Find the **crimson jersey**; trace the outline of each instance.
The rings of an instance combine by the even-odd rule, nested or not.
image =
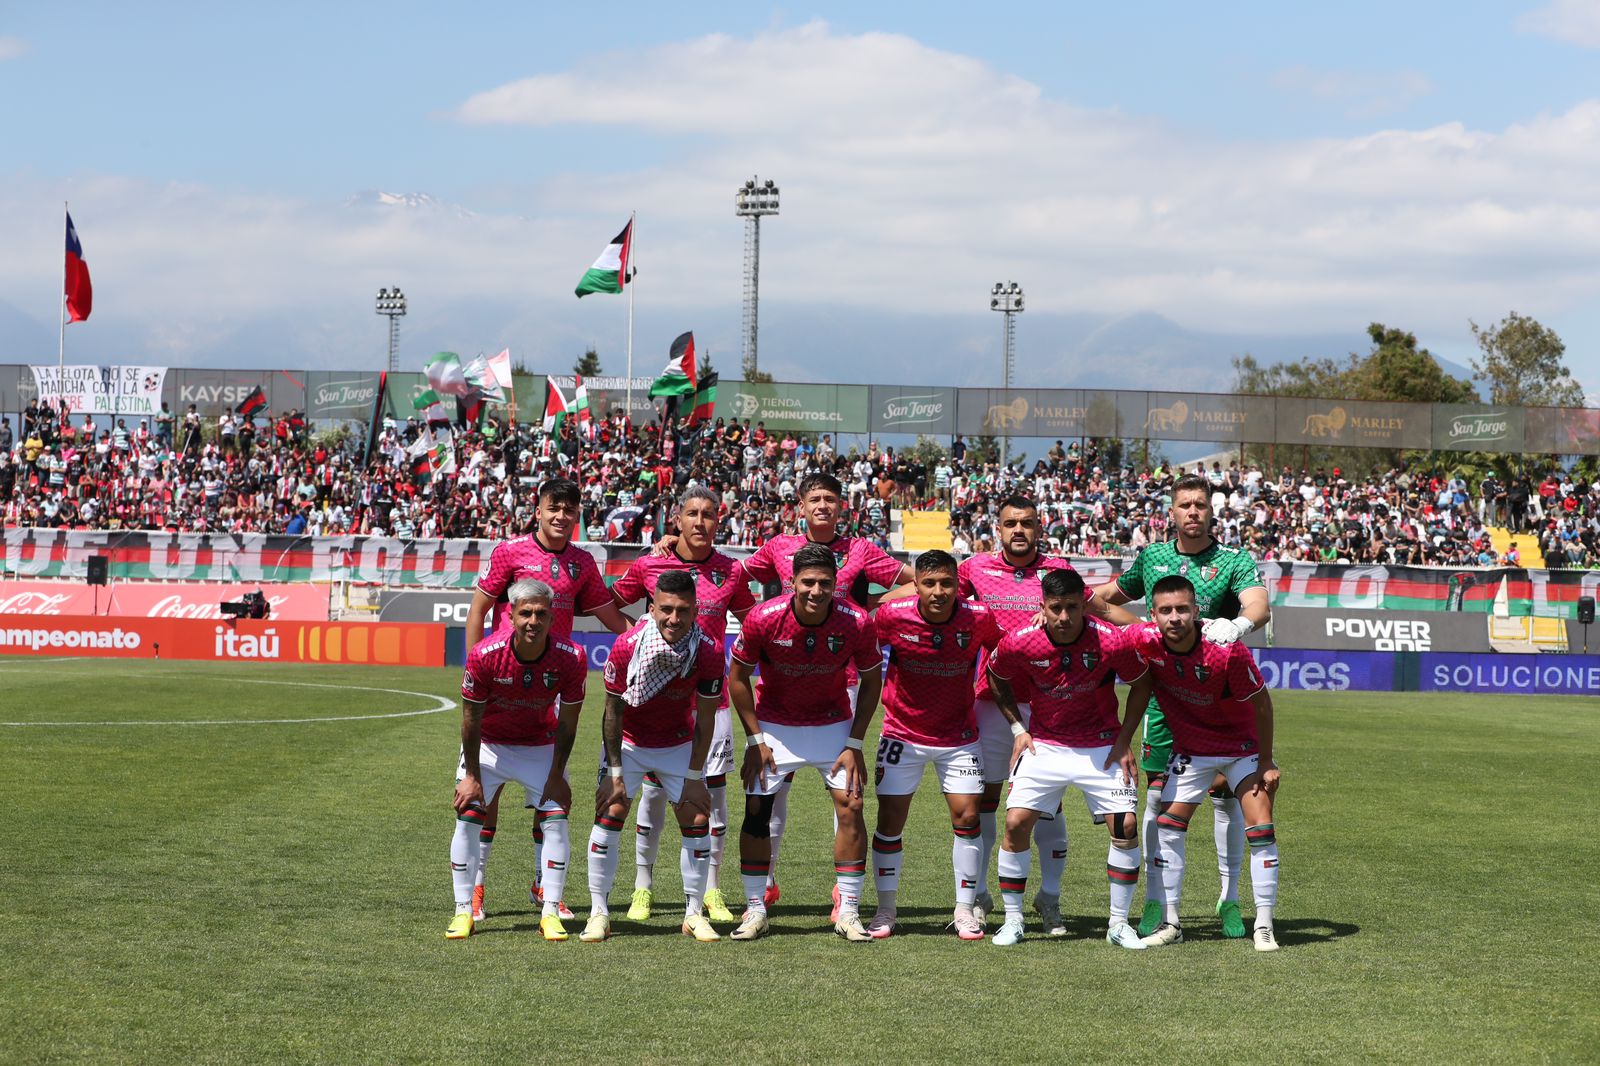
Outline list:
[[[510,632],[510,613],[505,596],[511,585],[523,578],[534,578],[551,586],[553,593],[550,635],[553,640],[567,641],[572,633],[574,614],[589,613],[609,603],[611,598],[593,556],[581,547],[570,542],[562,551],[552,552],[541,545],[535,533],[502,542],[494,547],[477,580],[477,588],[495,600],[493,623],[487,631],[497,634]]]
[[[987,669],[1014,686],[1019,678],[1028,684],[1032,692],[1029,732],[1039,741],[1063,746],[1094,747],[1112,745],[1120,729],[1115,681],[1120,677],[1125,683],[1137,680],[1147,669],[1122,629],[1088,616],[1078,637],[1068,644],[1057,644],[1044,627],[1029,627],[1007,636],[995,651]]]
[[[706,560],[697,562],[684,560],[675,555],[667,556],[643,555],[633,561],[624,575],[612,585],[611,593],[620,606],[627,606],[653,595],[660,575],[671,570],[683,570],[695,575],[698,621],[702,631],[720,642],[726,637],[728,612],[743,612],[756,604],[738,560],[714,550]]]
[[[637,747],[648,748],[672,747],[692,740],[695,726],[697,695],[721,697],[726,661],[721,641],[703,632],[695,652],[695,663],[684,676],[676,677],[654,696],[638,707],[629,705],[623,717],[623,739]],[[628,686],[628,668],[641,637],[657,623],[647,616],[615,639],[604,672],[605,691],[622,697]]]
[[[1026,566],[1014,566],[1006,561],[1002,551],[969,556],[958,565],[958,592],[962,596],[988,606],[1003,633],[1015,633],[1032,624],[1032,619],[1040,611],[1043,573],[1054,569],[1073,570],[1068,559],[1039,554]],[[985,670],[978,675],[976,699],[993,700]],[[1013,684],[1013,693],[1018,703],[1030,702],[1030,690],[1025,679]],[[1086,589],[1086,600],[1092,597],[1092,591]]]
[[[859,578],[886,588],[894,586],[903,564],[869,541],[858,537],[838,536],[823,545],[833,551],[837,567],[836,594],[865,606],[867,589],[857,586]],[[749,579],[765,584],[778,581],[785,593],[793,590],[793,554],[812,541],[803,533],[777,536],[763,545],[742,564]]]
[[[757,716],[760,722],[792,726],[821,726],[850,719],[853,715],[847,691],[847,667],[853,665],[864,672],[881,666],[882,659],[873,620],[862,610],[835,596],[828,616],[816,626],[799,622],[792,607],[793,594],[785,594],[750,611],[732,651],[733,658],[761,669],[761,682],[757,696]]]
[[[1137,654],[1149,666],[1154,682],[1154,695],[1174,738],[1174,750],[1190,756],[1237,756],[1257,751],[1256,713],[1250,699],[1265,686],[1250,650],[1241,642],[1218,646],[1198,634],[1195,646],[1188,653],[1174,653],[1166,644],[1157,625],[1145,623],[1127,628]]]
[[[463,700],[485,704],[481,732],[482,743],[539,746],[553,744],[558,718],[557,702],[581,703],[585,696],[588,667],[584,653],[569,643],[550,638],[543,653],[534,660],[521,660],[516,654],[512,635],[492,635],[479,642],[468,654],[461,690]]]
[[[1002,635],[989,610],[980,604],[958,601],[949,621],[934,624],[923,617],[916,596],[881,604],[874,619],[880,642],[890,649],[884,688],[884,735],[918,744],[939,747],[961,746],[978,738],[972,686],[968,683],[983,649],[995,647]]]

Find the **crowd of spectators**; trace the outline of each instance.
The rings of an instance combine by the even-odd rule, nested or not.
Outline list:
[[[707,485],[724,497],[720,542],[753,546],[802,526],[795,489],[807,472],[829,471],[846,486],[850,509],[840,529],[889,547],[891,508],[947,509],[957,553],[993,549],[997,501],[1017,491],[1036,498],[1052,550],[1076,556],[1128,555],[1165,536],[1169,486],[1181,474],[1199,472],[1212,481],[1217,538],[1270,560],[1440,565],[1520,565],[1516,554],[1496,555],[1485,526],[1498,525],[1535,534],[1550,566],[1600,566],[1600,486],[1570,472],[1537,479],[1485,477],[1475,485],[1447,472],[1400,468],[1348,478],[1339,467],[1267,470],[1240,462],[1135,466],[1094,440],[1056,444],[1032,463],[1000,464],[989,440],[981,449],[958,436],[949,449],[896,450],[876,442],[841,452],[830,436],[774,432],[748,421],[634,425],[619,411],[582,427],[569,418],[553,433],[489,418],[470,430],[386,419],[369,457],[364,432],[311,433],[300,413],[204,418],[193,409],[138,419],[73,418],[31,403],[14,434],[9,416],[0,423],[0,497],[5,525],[309,534],[381,534],[399,537],[508,537],[529,527],[535,485],[550,476],[570,476],[582,487],[584,539],[647,542],[658,536],[670,499],[691,483]],[[430,440],[447,441],[438,469]]]

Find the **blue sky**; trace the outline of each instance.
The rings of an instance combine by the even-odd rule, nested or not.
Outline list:
[[[679,10],[653,5],[310,5],[257,9],[175,4],[14,8],[0,19],[0,172],[12,252],[0,266],[0,301],[49,325],[61,201],[70,197],[97,285],[97,315],[68,338],[82,357],[214,361],[220,344],[252,364],[287,357],[369,363],[370,289],[390,278],[412,292],[418,327],[466,349],[515,341],[536,358],[587,338],[615,347],[616,317],[569,299],[570,282],[635,208],[651,308],[706,318],[726,348],[737,313],[738,230],[727,204],[734,184],[758,170],[784,182],[787,215],[771,223],[762,293],[803,323],[806,310],[936,316],[1001,273],[1022,273],[1040,315],[1160,314],[1201,333],[1353,337],[1373,318],[1413,328],[1439,353],[1467,361],[1467,317],[1489,322],[1515,307],[1556,327],[1591,394],[1600,393],[1600,242],[1600,2],[1549,4],[1138,5],[898,4]],[[428,218],[392,219],[346,205],[364,189],[427,193],[453,207]],[[968,346],[990,345],[994,331],[978,316]],[[805,351],[799,325],[772,350]],[[884,377],[912,369],[886,355]]]

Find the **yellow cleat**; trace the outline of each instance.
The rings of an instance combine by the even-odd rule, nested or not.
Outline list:
[[[472,914],[466,911],[455,914],[445,933],[446,939],[456,940],[465,939],[472,935],[474,928],[474,922]]]
[[[633,893],[631,903],[626,916],[630,921],[647,921],[652,915],[653,891],[648,888],[636,888]]]
[[[735,921],[734,916],[728,908],[720,889],[713,888],[706,891],[704,895],[704,903],[706,915],[711,921],[727,923]]]
[[[686,917],[681,927],[681,932],[685,935],[691,936],[701,943],[718,942],[721,938],[703,913]]]
[[[546,914],[541,918],[539,927],[544,939],[548,941],[564,941],[568,939],[568,934],[560,917],[555,914]]]

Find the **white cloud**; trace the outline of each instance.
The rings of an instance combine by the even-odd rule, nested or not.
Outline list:
[[[1600,48],[1600,4],[1592,0],[1551,0],[1553,1],[1524,14],[1517,20],[1517,30],[1550,37],[1587,48]]]
[[[28,42],[18,37],[0,35],[0,61],[18,58],[26,54],[29,49]]]
[[[1271,79],[1272,86],[1281,91],[1307,95],[1315,99],[1341,107],[1348,117],[1369,118],[1402,110],[1416,99],[1433,91],[1434,86],[1426,76],[1417,71],[1370,72],[1339,70],[1321,70],[1304,66],[1294,66],[1278,71]]]

